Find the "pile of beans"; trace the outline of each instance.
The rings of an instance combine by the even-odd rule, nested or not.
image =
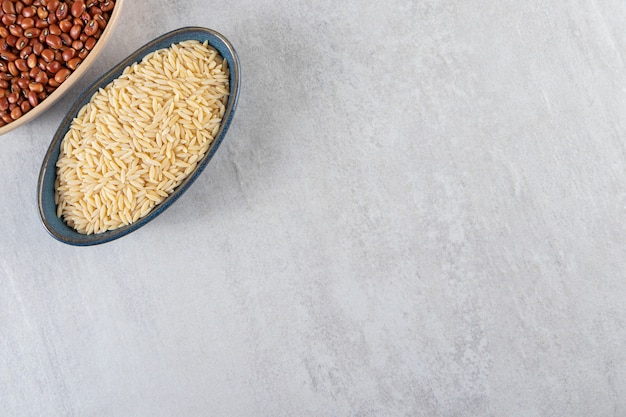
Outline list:
[[[12,122],[35,107],[55,90],[79,66],[96,44],[108,22],[115,4],[114,0],[0,0],[0,127]]]

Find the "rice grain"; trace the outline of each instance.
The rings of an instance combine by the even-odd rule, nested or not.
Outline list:
[[[228,70],[226,61],[207,43],[190,40],[150,53],[140,62],[127,67],[118,78],[96,92],[88,103],[79,110],[61,144],[61,152],[56,165],[55,199],[58,217],[82,234],[100,233],[130,224],[144,217],[173,192],[180,183],[191,174],[208,150],[221,124],[228,98]]]

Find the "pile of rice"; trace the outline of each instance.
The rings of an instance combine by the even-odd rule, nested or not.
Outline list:
[[[171,193],[195,168],[207,151],[218,130],[224,115],[229,92],[227,63],[209,44],[196,41],[186,41],[147,55],[142,61],[126,68],[121,76],[93,95],[90,101],[78,113],[62,142],[57,167],[55,201],[57,205],[57,215],[71,227],[84,234],[99,233],[133,223],[145,216]]]

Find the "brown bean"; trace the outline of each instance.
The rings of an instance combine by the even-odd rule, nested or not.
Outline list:
[[[58,61],[52,61],[46,66],[46,70],[50,73],[52,74],[56,74],[62,67],[60,62]]]
[[[64,45],[68,47],[70,47],[73,41],[71,37],[66,33],[62,33],[60,36]]]
[[[10,34],[6,39],[7,44],[12,47],[15,47],[16,43],[17,43],[18,37],[14,36],[15,35]]]
[[[82,59],[80,57],[76,57],[71,59],[70,59],[66,64],[68,68],[69,68],[72,70],[76,70],[77,67],[82,63]]]
[[[71,12],[72,16],[77,17],[81,16],[84,11],[85,13],[86,7],[86,6],[83,0],[76,0],[73,4],[71,8]]]
[[[24,16],[26,18],[31,18],[37,15],[37,11],[36,7],[32,6],[27,6],[29,7],[25,7],[22,11],[22,16]]]
[[[94,20],[90,20],[86,25],[84,29],[84,32],[87,36],[92,37],[98,31],[99,27],[98,23]]]
[[[17,56],[11,52],[7,51],[4,51],[0,52],[0,59],[2,59],[6,61],[15,61],[17,58]]]
[[[28,71],[29,69],[28,65],[26,60],[20,58],[15,61],[15,65],[17,69],[21,72]]]
[[[5,113],[3,113],[1,117],[3,121],[3,122],[7,123],[11,123],[13,120],[9,114]]]
[[[44,7],[38,7],[37,10],[37,16],[42,20],[46,19],[48,16],[48,10]]]
[[[70,75],[71,74],[71,70],[66,68],[62,68],[56,73],[54,78],[56,82],[60,84],[64,82]]]
[[[36,92],[31,90],[27,95],[28,102],[33,108],[37,106],[39,104],[39,100]],[[43,90],[43,85],[42,87],[42,92]]]
[[[9,35],[9,33],[8,29],[4,26],[0,26],[0,37],[5,38]]]
[[[36,38],[40,35],[41,31],[41,30],[35,27],[31,27],[33,28],[29,28],[24,31],[23,36],[29,39]]]
[[[35,25],[35,27],[39,29],[43,29],[49,26],[47,19],[39,19],[41,20],[36,20]]]
[[[16,107],[11,111],[10,115],[13,120],[17,120],[18,118],[22,116],[23,113],[22,112],[20,108],[21,107]]]
[[[59,86],[61,84],[54,79],[55,78],[50,78],[48,81],[48,87],[52,87],[53,89]]]
[[[14,36],[18,37],[18,38],[23,35],[23,30],[20,25],[14,24],[13,24],[8,27],[10,33]]]
[[[63,32],[62,31],[59,26],[60,25],[55,24],[51,24],[48,29],[49,29],[49,33],[53,35],[59,35]]]
[[[45,71],[40,71],[35,78],[35,82],[37,83],[41,83],[43,85],[47,84],[48,80],[48,77]]]
[[[71,48],[68,48],[64,50],[63,49],[62,56],[63,61],[67,62],[73,58],[74,58],[76,54],[76,50],[75,50]]]
[[[20,14],[21,14],[24,7],[24,5],[21,1],[17,1],[16,3],[15,1],[15,13],[19,15]]]
[[[7,98],[10,104],[13,104],[17,102],[19,98],[19,96],[17,92],[13,92],[7,96]]]
[[[80,36],[82,31],[82,27],[78,25],[73,25],[75,26],[72,26],[69,32],[69,33],[72,38],[72,39],[77,40]]]
[[[48,63],[54,60],[54,52],[50,49],[44,49],[40,54],[43,59]]]
[[[27,99],[26,101],[22,101],[20,105],[20,110],[21,108],[22,113],[26,113],[32,109],[32,107]]]
[[[73,22],[68,19],[65,19],[60,22],[59,21],[59,26],[62,32],[66,33],[70,31],[73,26]]]
[[[38,38],[40,42],[45,43],[45,39],[49,34],[49,28],[47,27],[43,29],[42,29]]]
[[[14,14],[16,13],[15,6],[13,2],[8,0],[6,0],[2,2],[2,9],[5,14]]]
[[[62,47],[62,41],[60,37],[54,34],[48,34],[50,35],[46,36],[45,41],[48,46],[53,49],[58,49]]]
[[[0,98],[0,111],[4,112],[5,111],[9,108],[9,102],[7,97],[4,97]]]
[[[49,2],[48,0],[47,7],[46,5],[48,11],[52,13],[56,12],[56,11],[60,4],[59,0],[50,0]]]
[[[16,23],[17,19],[15,14],[4,14],[0,20],[2,21],[3,25],[7,26],[7,27],[11,25]]]
[[[49,13],[49,14],[46,20],[47,21],[49,25],[54,24],[58,22],[58,20],[56,16],[57,15],[53,13]]]
[[[22,21],[20,23],[21,28],[24,30],[31,28],[33,28],[35,25],[35,20],[29,17],[22,19]]]
[[[89,49],[88,51],[85,47],[78,52],[78,57],[84,60],[88,55],[89,53]]]
[[[85,42],[85,48],[89,51],[90,51],[95,47],[96,43],[97,42],[95,38],[88,38]]]
[[[32,68],[30,69],[36,68],[37,62],[37,57],[34,53],[30,55],[29,55],[27,60],[27,64],[28,68]]]
[[[69,12],[69,11],[68,7],[66,3],[61,3],[57,9],[55,15],[56,13],[56,16],[59,21],[64,19],[68,16]]]
[[[107,0],[102,3],[101,2],[101,7],[100,7],[103,12],[108,12],[112,11],[115,5],[114,1]]]
[[[2,97],[3,97],[7,94],[6,90],[9,86],[9,83],[5,80],[0,80],[0,92],[2,93]]]
[[[8,66],[8,71],[11,75],[15,77],[15,76],[19,75],[19,71],[16,66],[15,63],[15,61],[10,61],[7,66]]]
[[[98,15],[102,16],[104,12],[98,7],[94,5],[88,8],[88,12],[90,15],[96,17],[94,16]]]
[[[98,24],[100,28],[100,29],[104,29],[106,27],[107,23],[107,22],[102,15],[98,14],[94,14],[94,19]]]
[[[28,47],[29,40],[25,37],[23,36],[19,38],[15,46],[16,49],[20,51],[24,49],[27,45]]]
[[[83,49],[84,45],[80,40],[75,40],[74,42],[73,40],[71,47],[77,51]]]
[[[27,90],[29,85],[29,83],[28,79],[21,77],[20,77],[16,83],[22,90]]]
[[[43,44],[37,40],[33,42],[33,53],[39,56],[45,48]]]
[[[27,58],[33,51],[33,50],[32,46],[28,45],[26,45],[21,51],[20,49],[20,54],[19,54],[22,59],[27,59]]]
[[[43,84],[39,83],[30,83],[28,87],[28,89],[32,92],[36,93],[40,93],[44,91],[44,87]]]
[[[14,48],[17,43],[18,38],[10,34],[8,34],[10,35],[3,39],[2,50],[8,51],[12,48]]]

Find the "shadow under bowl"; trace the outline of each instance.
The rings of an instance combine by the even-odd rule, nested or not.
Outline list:
[[[162,35],[140,48],[106,73],[85,90],[73,105],[61,123],[53,138],[43,161],[38,181],[38,208],[43,225],[50,235],[64,243],[77,246],[97,245],[117,239],[130,233],[145,225],[159,215],[180,197],[192,184],[206,167],[224,138],[232,120],[239,96],[240,78],[239,60],[233,47],[224,36],[210,29],[199,27],[185,27]],[[117,229],[90,235],[82,234],[70,227],[56,214],[55,193],[56,165],[60,152],[61,143],[70,127],[72,121],[83,106],[89,102],[93,94],[120,76],[125,68],[141,60],[153,51],[169,47],[187,40],[207,41],[227,61],[229,69],[229,96],[224,116],[218,131],[207,152],[198,163],[194,171],[167,197],[147,215],[133,223]]]

